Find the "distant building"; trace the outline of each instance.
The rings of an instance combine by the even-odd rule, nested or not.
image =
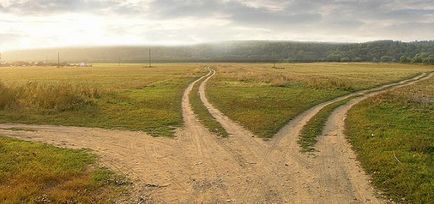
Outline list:
[[[92,64],[84,63],[86,62],[81,62],[79,65],[79,67],[92,67]]]

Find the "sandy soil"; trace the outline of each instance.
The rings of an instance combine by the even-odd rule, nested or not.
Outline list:
[[[287,125],[270,141],[264,141],[224,115],[207,100],[205,90],[207,81],[214,76],[215,71],[211,69],[208,74],[190,84],[183,94],[182,107],[185,127],[177,131],[175,138],[154,138],[142,132],[110,130],[95,128],[86,128],[42,125],[0,124],[0,134],[25,140],[38,141],[70,148],[88,148],[100,155],[102,164],[128,176],[134,183],[132,193],[118,202],[123,203],[370,203],[378,203],[382,202],[369,184],[369,177],[365,175],[355,159],[355,155],[343,134],[344,120],[347,112],[352,106],[365,99],[393,87],[404,86],[433,76],[424,74],[414,78],[367,91],[359,92],[317,105],[294,119]],[[297,141],[299,133],[304,124],[326,105],[356,95],[361,95],[340,108],[330,116],[326,129],[317,146],[319,152],[313,155],[300,153]],[[227,138],[221,138],[209,132],[198,120],[191,108],[188,96],[192,89],[201,79],[206,79],[200,84],[199,91],[201,100],[215,118],[231,135]]]

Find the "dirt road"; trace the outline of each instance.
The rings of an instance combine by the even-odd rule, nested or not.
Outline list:
[[[95,128],[10,124],[0,124],[0,134],[26,140],[43,142],[62,147],[92,149],[100,156],[103,164],[119,172],[127,174],[134,182],[133,191],[129,197],[118,201],[125,203],[291,203],[363,203],[370,202],[377,203],[382,201],[376,198],[374,190],[369,185],[368,178],[359,167],[352,151],[343,134],[343,122],[347,111],[355,104],[368,97],[382,93],[385,89],[397,86],[403,86],[432,76],[422,75],[412,79],[367,91],[351,94],[360,96],[341,108],[337,109],[329,119],[325,133],[317,145],[319,153],[313,156],[300,153],[297,143],[297,138],[303,125],[322,108],[332,102],[345,99],[343,97],[316,106],[297,117],[286,126],[270,141],[264,141],[224,115],[207,100],[205,90],[207,81],[215,75],[215,71],[210,69],[208,74],[190,84],[185,91],[182,100],[182,108],[185,127],[177,131],[175,138],[155,138],[141,132],[109,130]],[[208,131],[198,120],[191,108],[188,96],[194,85],[203,79],[199,89],[201,99],[210,112],[231,135],[227,138],[220,138]]]

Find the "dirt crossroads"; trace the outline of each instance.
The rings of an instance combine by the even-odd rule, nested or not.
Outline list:
[[[209,68],[209,73],[189,85],[183,95],[182,106],[185,127],[178,130],[175,138],[155,138],[141,132],[110,130],[90,128],[38,125],[0,124],[0,135],[47,143],[62,147],[75,148],[89,148],[102,157],[100,162],[114,170],[125,174],[134,181],[133,193],[119,200],[120,203],[382,203],[369,183],[369,178],[360,167],[343,133],[346,113],[354,105],[365,99],[394,88],[405,86],[430,78],[433,74],[422,74],[413,78],[366,91],[362,91],[345,96],[317,105],[295,118],[269,141],[264,141],[224,115],[209,102],[205,92],[207,81],[215,75],[215,71]],[[353,96],[357,96],[345,105],[335,110],[329,118],[325,130],[316,147],[320,151],[314,154],[301,153],[297,141],[299,133],[306,122],[327,105]],[[192,110],[188,96],[194,85],[202,80],[199,91],[202,102],[217,121],[221,123],[230,135],[228,138],[221,138],[211,133],[200,123]]]

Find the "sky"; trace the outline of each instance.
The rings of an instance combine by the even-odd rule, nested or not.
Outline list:
[[[434,40],[434,0],[285,0],[120,0],[0,0],[0,51],[9,50],[48,47],[116,45],[178,45],[237,40],[274,40],[297,41],[342,42],[362,42],[387,39],[404,41],[425,40]]]

